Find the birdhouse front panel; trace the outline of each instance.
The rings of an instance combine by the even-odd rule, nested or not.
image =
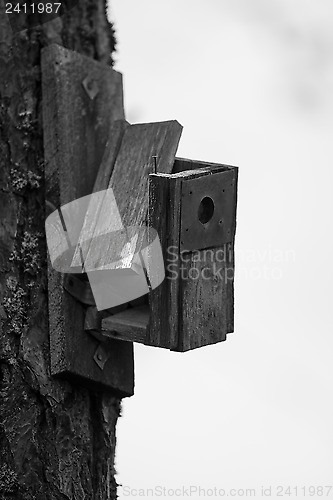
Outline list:
[[[227,333],[233,331],[234,240],[235,236],[237,179],[238,168],[234,167],[183,160],[176,160],[174,169],[176,173],[169,175],[151,175],[149,193],[150,202],[149,222],[158,232],[164,253],[166,276],[164,282],[156,290],[152,290],[149,295],[150,316],[146,343],[179,351],[185,351],[225,340]]]

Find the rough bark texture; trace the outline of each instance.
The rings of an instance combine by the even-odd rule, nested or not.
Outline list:
[[[114,49],[113,31],[106,18],[105,0],[79,0],[78,5],[62,17],[30,30],[13,34],[1,3],[0,22],[0,293],[0,498],[21,500],[40,499],[116,499],[116,483],[114,477],[115,427],[121,402],[111,395],[94,394],[85,389],[52,379],[49,373],[49,342],[48,333],[46,267],[43,142],[41,114],[41,81],[40,58],[41,48],[50,43],[60,44],[111,65],[111,54]],[[28,27],[30,22],[28,14],[24,24]]]

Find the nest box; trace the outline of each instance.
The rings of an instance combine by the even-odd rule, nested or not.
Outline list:
[[[49,304],[52,374],[75,380],[83,380],[97,388],[111,389],[123,396],[132,396],[134,383],[133,342],[182,352],[223,341],[233,329],[234,241],[235,237],[238,169],[232,166],[177,158],[176,153],[182,129],[177,121],[130,125],[124,118],[121,75],[110,68],[90,59],[57,46],[45,48],[42,58],[44,131],[46,166],[46,193],[49,216],[46,224],[49,253]]]

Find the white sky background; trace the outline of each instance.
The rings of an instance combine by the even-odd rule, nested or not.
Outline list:
[[[263,485],[328,485],[333,483],[333,413],[332,242],[333,34],[333,2],[328,0],[111,0],[110,17],[115,23],[118,45],[115,68],[123,73],[127,119],[132,123],[177,119],[184,127],[178,156],[239,166],[238,221],[236,238],[235,331],[226,342],[182,354],[138,345],[135,349],[136,395],[123,403],[123,418],[119,420],[117,458],[118,482],[133,488],[152,488],[158,484],[170,488],[193,484],[205,487],[259,488]]]

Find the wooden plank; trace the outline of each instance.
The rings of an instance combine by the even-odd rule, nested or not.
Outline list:
[[[224,247],[210,249],[206,249],[183,254],[182,262],[183,270],[181,284],[182,318],[182,329],[178,349],[184,351],[226,340],[227,328],[227,314],[228,309],[227,288],[225,281],[226,262],[224,258],[220,261],[221,255],[225,251]]]
[[[226,340],[226,333],[233,331],[233,313],[234,295],[233,291],[234,275],[233,271],[234,261],[233,251],[234,241],[234,234],[231,242],[215,248],[210,248],[182,253],[181,263],[182,273],[180,284],[180,300],[182,304],[178,350],[184,351]],[[237,168],[223,165],[211,165],[212,172],[216,173],[235,170],[235,194],[237,190]],[[192,171],[200,165],[206,175],[207,164],[200,162],[191,162]],[[182,189],[192,177],[190,175],[184,178]],[[232,200],[234,216],[236,214],[236,198]],[[182,166],[190,166],[186,160],[181,161]],[[194,217],[198,215],[194,212]]]
[[[182,183],[187,179],[199,178],[222,170],[218,165],[202,167],[198,163],[192,162],[192,170],[180,171],[172,175],[155,174],[149,175],[149,215],[148,220],[149,226],[155,228],[158,232],[163,252],[166,274],[166,278],[160,286],[149,293],[149,301],[151,313],[149,326],[145,343],[151,345],[167,348],[173,350],[183,350],[187,345],[181,343],[180,339],[183,330],[182,315],[184,297],[181,294],[181,266],[180,243],[181,203]]]
[[[125,131],[117,157],[109,185],[113,192],[118,210],[122,221],[123,228],[139,227],[145,224],[147,216],[148,204],[148,175],[153,172],[154,166],[153,156],[157,156],[157,171],[166,173],[171,172],[182,129],[181,125],[176,121],[169,121],[165,122],[130,125]],[[98,239],[100,230],[97,224],[94,236],[86,255],[86,261],[89,268],[93,268],[94,262],[104,261],[109,269],[120,268],[132,268],[135,251],[141,247],[142,242],[140,233],[137,238],[129,239],[126,231],[117,233],[117,239],[110,231],[109,238],[103,237],[103,245],[94,244]],[[119,261],[119,257],[125,244],[129,244],[126,255]],[[108,261],[105,261],[107,255]]]
[[[191,169],[173,174],[149,174],[149,198],[148,225],[157,230],[162,247],[166,273],[166,278],[160,286],[149,293],[149,323],[146,329],[147,316],[144,325],[140,325],[136,313],[136,308],[103,320],[103,328],[109,337],[138,342],[179,351],[184,351],[225,340],[227,333],[233,330],[233,271],[230,275],[230,267],[233,267],[233,241],[223,246],[180,254],[180,235],[182,195],[186,183],[194,179],[198,181],[205,176],[235,170],[237,179],[237,168],[214,164],[214,165],[191,161]],[[189,166],[189,162],[185,159],[182,165]],[[132,325],[130,316],[134,315],[135,321]],[[236,198],[233,202],[236,213]],[[198,216],[194,210],[193,217]]]
[[[227,268],[226,266],[227,284],[226,299],[228,304],[227,311],[227,333],[230,333],[234,331],[234,275],[235,269],[234,246],[234,240],[230,243],[226,245],[226,250]],[[189,159],[179,158],[177,157],[174,164],[173,173],[178,173],[185,170],[192,170],[200,168],[211,168],[214,172],[216,167],[221,171],[233,169],[234,170],[235,176],[235,185],[234,216],[236,221],[237,197],[238,167],[222,164],[199,161]]]
[[[122,76],[110,68],[89,58],[54,44],[43,50],[42,58],[43,118],[46,170],[46,199],[56,207],[63,205],[92,192],[99,166],[102,160],[112,121],[124,119],[122,84]],[[61,376],[74,381],[78,380],[97,389],[111,389],[123,396],[133,395],[134,376],[133,347],[131,343],[110,342],[109,347],[111,356],[102,371],[92,359],[99,342],[84,330],[84,307],[63,289],[63,274],[55,272],[49,262],[49,280],[48,285],[49,301],[51,363],[51,371],[53,375]],[[89,95],[82,83],[91,81],[95,93]]]
[[[108,136],[102,159],[98,171],[96,179],[94,184],[93,191],[95,193],[102,190],[107,189],[108,185],[109,185],[116,159],[119,152],[124,134],[126,130],[130,125],[126,120],[117,120],[111,122],[110,130]]]
[[[157,172],[162,173],[171,173],[182,130],[182,126],[176,120],[157,123],[135,124],[126,130],[111,178],[110,187],[113,189],[124,226],[136,225],[141,226],[146,220],[148,205],[148,176],[153,170],[154,161],[152,157],[157,155]]]
[[[235,255],[234,248],[235,244],[234,241],[226,245],[226,257],[227,255],[226,264],[226,289],[227,311],[227,333],[231,333],[234,332],[234,286],[235,264]]]
[[[220,171],[228,170],[238,168],[233,166],[229,165],[211,162],[208,162],[200,160],[187,159],[178,157],[176,157],[175,160],[172,172],[173,174],[181,172],[188,170],[196,170],[202,168],[207,168],[211,170],[219,169],[217,170]]]
[[[149,176],[149,201],[148,222],[149,226],[157,230],[162,248],[166,277],[160,286],[151,290],[149,294],[150,320],[145,344],[171,349],[176,348],[178,343],[179,319],[179,248],[180,203],[181,185],[181,177],[165,176],[158,174]]]
[[[107,317],[102,320],[102,332],[103,336],[108,336],[111,338],[128,341],[143,343],[145,342],[146,333],[149,320],[149,307],[145,305],[133,308],[129,308],[125,311]]]
[[[109,233],[113,230],[114,218],[111,217],[112,209],[112,200],[109,198],[111,193],[106,191],[109,185],[116,159],[120,149],[122,139],[126,129],[130,124],[124,120],[118,120],[111,123],[110,129],[102,160],[98,170],[92,193],[99,193],[99,196],[92,196],[89,201],[86,214],[75,251],[73,256],[72,265],[74,267],[79,266],[83,264],[82,260],[86,260],[87,255],[94,231],[98,224],[100,234],[105,233]],[[99,247],[102,243],[100,238],[94,243]],[[102,221],[104,226],[102,229],[100,221]]]
[[[149,179],[149,201],[148,222],[149,226],[157,229],[162,247],[166,273],[166,278],[159,287],[149,292],[149,300],[150,318],[146,336],[143,335],[143,329],[133,329],[127,321],[120,325],[115,317],[105,320],[104,326],[115,339],[120,332],[120,338],[179,351],[185,351],[225,340],[227,333],[233,330],[233,242],[217,247],[180,253],[181,215],[183,195],[187,183],[194,179],[198,182],[206,176],[216,174],[221,183],[221,173],[235,170],[235,178],[237,182],[237,168],[223,165],[203,164],[191,161],[192,169],[171,174],[150,174]],[[236,214],[236,198],[231,201]],[[197,217],[197,211],[193,210],[193,217]],[[185,159],[183,165],[190,165]],[[112,329],[117,330],[117,334],[111,332]]]
[[[227,252],[227,267],[226,271],[227,275],[227,300],[228,304],[227,315],[227,333],[231,333],[234,332],[234,287],[235,265],[235,232],[234,237],[232,242],[228,245]],[[235,230],[236,232],[237,207],[238,185],[238,168],[235,167],[235,191],[234,208]]]
[[[182,197],[180,248],[181,251],[188,251],[220,246],[233,240],[234,232],[234,220],[235,176],[235,171],[231,169],[219,171],[215,169],[211,171],[211,175],[205,175],[189,180],[183,184]]]
[[[47,180],[57,177],[57,183],[61,188],[61,204],[67,203],[73,200],[91,193],[95,182],[97,171],[103,156],[111,124],[115,120],[124,120],[122,85],[122,76],[110,68],[89,58],[55,44],[43,49],[42,57],[43,85],[43,106],[45,117],[43,125],[46,130],[50,130],[50,117],[53,108],[58,108],[53,112],[59,122],[57,133],[46,133],[47,148],[52,149],[57,156],[57,161],[50,157],[47,162]],[[88,77],[98,85],[98,92],[93,101],[89,98],[82,82]],[[60,194],[48,192],[49,201],[58,202]],[[66,178],[59,175],[66,170]]]
[[[179,344],[175,350],[183,351],[224,340],[227,333],[233,331],[234,277],[230,269],[233,269],[234,263],[233,250],[234,242],[217,248],[211,253],[210,262],[206,262],[209,255],[203,251],[184,253],[180,263],[183,276],[179,283],[179,300],[180,304],[179,325]],[[236,180],[237,184],[237,168],[231,166],[192,160],[176,158],[173,171],[174,175],[184,173],[184,181],[200,177],[209,173],[221,172],[235,169]],[[212,279],[205,280],[188,279],[188,273],[192,274],[193,278],[209,272],[212,274]],[[233,206],[236,211],[236,198]],[[214,271],[217,279],[213,280]],[[224,257],[220,263],[222,253]]]

